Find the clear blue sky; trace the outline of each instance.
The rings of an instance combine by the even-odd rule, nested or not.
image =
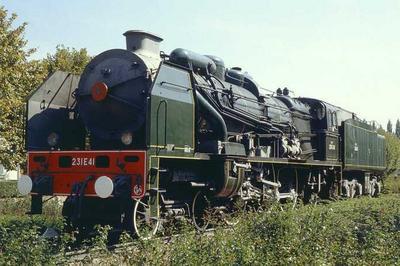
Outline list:
[[[122,33],[130,29],[140,29],[155,33],[163,37],[162,50],[169,52],[175,48],[182,47],[201,53],[218,55],[224,59],[227,66],[239,66],[250,73],[263,87],[273,90],[286,86],[295,91],[296,95],[319,98],[358,113],[361,117],[370,120],[376,120],[386,127],[387,119],[400,119],[400,1],[390,0],[324,0],[226,1],[209,0],[193,1],[186,1],[84,0],[32,1],[0,0],[0,4],[19,15],[19,22],[28,21],[26,37],[29,41],[29,46],[39,48],[34,58],[41,58],[54,51],[57,44],[78,48],[86,47],[90,54],[94,55],[111,48],[123,48],[125,44]]]

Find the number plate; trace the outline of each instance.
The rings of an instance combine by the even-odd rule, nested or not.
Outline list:
[[[72,157],[72,166],[95,166],[95,158],[93,157]]]

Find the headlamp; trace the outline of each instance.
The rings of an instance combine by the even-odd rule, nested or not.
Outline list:
[[[124,132],[121,136],[121,141],[123,144],[128,146],[129,145],[132,143],[133,137],[131,132]]]
[[[53,147],[57,145],[59,141],[59,135],[57,133],[53,132],[51,133],[50,133],[47,139],[47,142],[50,147]]]

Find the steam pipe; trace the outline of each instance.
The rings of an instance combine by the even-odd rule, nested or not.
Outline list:
[[[206,100],[201,94],[196,91],[196,97],[198,101],[198,103],[206,113],[216,121],[219,127],[217,131],[218,138],[219,140],[226,141],[228,136],[227,129],[225,122],[222,117]]]

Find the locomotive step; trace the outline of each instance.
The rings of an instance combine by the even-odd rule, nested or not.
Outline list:
[[[150,191],[153,192],[164,193],[167,191],[165,189],[155,188],[151,188]]]
[[[190,183],[191,187],[206,187],[206,184],[205,183],[191,182]]]
[[[167,173],[168,171],[168,169],[156,167],[151,167],[150,170],[150,174],[152,175],[156,175],[158,173]]]

